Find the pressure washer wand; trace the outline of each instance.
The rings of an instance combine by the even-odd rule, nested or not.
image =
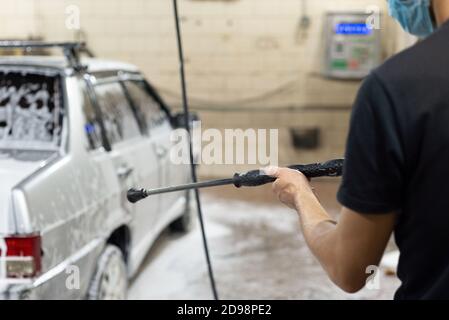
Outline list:
[[[133,188],[128,191],[127,196],[129,202],[134,203],[152,195],[187,190],[205,188],[233,184],[236,188],[245,187],[253,187],[263,185],[275,181],[276,178],[263,174],[260,170],[254,170],[244,173],[236,173],[233,178],[213,180],[202,182],[191,183],[175,186],[153,189],[148,190],[144,189],[137,189]],[[302,165],[294,165],[288,167],[299,171],[309,178],[328,176],[334,177],[342,175],[344,159],[335,159],[322,163],[318,163]]]

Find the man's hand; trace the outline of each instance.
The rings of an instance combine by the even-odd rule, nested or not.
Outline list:
[[[262,170],[267,174],[278,179],[272,184],[273,191],[277,196],[281,202],[293,209],[298,210],[298,196],[302,193],[314,193],[306,176],[299,171],[287,168],[269,167]]]

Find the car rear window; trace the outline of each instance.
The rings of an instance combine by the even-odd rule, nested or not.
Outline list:
[[[60,144],[63,121],[63,112],[61,82],[60,76],[34,72],[6,70],[0,69],[0,149],[25,150],[56,150]]]

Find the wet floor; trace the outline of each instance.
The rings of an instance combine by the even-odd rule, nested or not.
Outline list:
[[[309,251],[301,234],[297,217],[295,212],[279,204],[272,194],[270,188],[268,186],[255,189],[236,189],[232,187],[221,187],[202,191],[201,195],[208,239],[217,285],[221,299],[391,299],[400,281],[381,268],[377,289],[366,288],[354,295],[347,294],[336,287],[326,277],[319,264]],[[185,235],[174,235],[167,232],[163,233],[146,258],[139,273],[131,283],[129,297],[133,299],[211,299],[211,294],[198,223],[195,223],[191,231]],[[316,190],[323,204],[333,216],[338,216],[339,206],[335,199],[335,194],[338,184],[331,180],[323,180],[315,183]],[[390,244],[387,251],[394,250],[394,245]]]

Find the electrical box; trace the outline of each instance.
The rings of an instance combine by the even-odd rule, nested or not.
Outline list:
[[[328,77],[340,79],[361,79],[368,75],[370,71],[381,63],[381,42],[380,31],[367,24],[370,15],[362,12],[330,12],[326,14],[325,25],[325,41],[326,41],[324,74]]]

